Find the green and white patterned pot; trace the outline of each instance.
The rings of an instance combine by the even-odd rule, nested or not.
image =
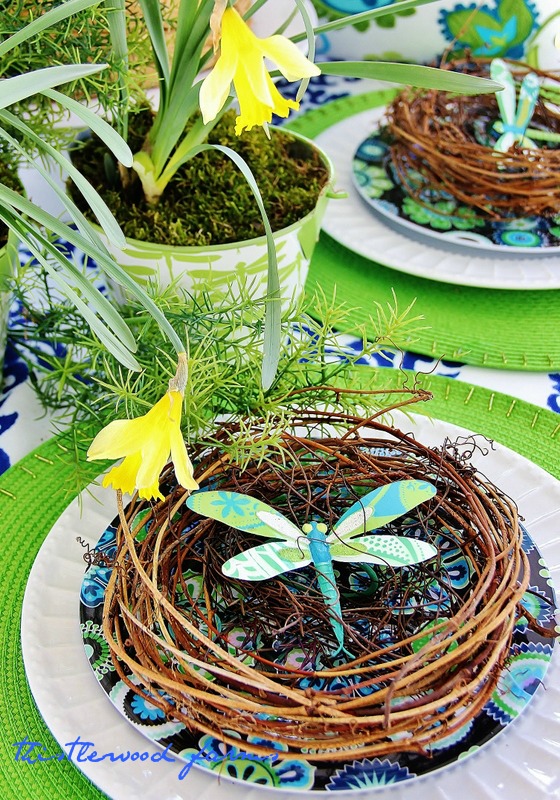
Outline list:
[[[243,288],[243,295],[255,300],[265,297],[267,284],[267,249],[265,236],[236,243],[210,246],[169,246],[128,239],[126,249],[115,247],[102,235],[109,250],[119,265],[140,284],[154,283],[159,293],[171,286],[195,296],[205,292],[213,302],[219,303],[225,298],[237,300]],[[290,132],[294,137],[306,142],[318,152],[329,171],[329,179],[322,191],[314,210],[299,221],[274,233],[283,306],[285,308],[302,294],[315,244],[318,238],[334,175],[332,163],[326,154],[306,137]],[[116,301],[121,302],[125,299],[122,289],[111,282],[110,288]]]
[[[8,285],[15,275],[18,262],[17,241],[16,235],[10,232],[8,238],[8,242],[4,247],[0,248],[0,383],[1,381],[1,371],[5,350],[7,336],[8,314],[11,302],[11,292]]]

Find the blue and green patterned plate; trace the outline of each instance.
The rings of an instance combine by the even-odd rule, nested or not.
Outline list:
[[[108,645],[102,634],[102,616],[105,591],[111,574],[110,564],[115,554],[116,519],[104,532],[90,558],[82,584],[80,599],[80,617],[83,642],[90,665],[97,680],[113,704],[134,728],[169,752],[184,760],[186,773],[194,766],[253,785],[281,790],[320,791],[365,791],[411,780],[454,763],[477,750],[502,731],[519,716],[543,681],[553,650],[552,641],[529,629],[525,618],[521,617],[516,625],[508,664],[501,675],[496,689],[480,714],[462,729],[432,745],[429,757],[404,752],[382,758],[364,758],[327,765],[298,757],[281,761],[270,757],[258,759],[246,755],[241,737],[238,747],[224,744],[217,738],[188,730],[182,723],[168,720],[157,706],[148,702],[119,678],[111,659]],[[538,550],[530,536],[524,531],[523,546],[530,563],[531,584],[522,602],[529,613],[542,625],[550,627],[555,612],[555,599],[548,571]],[[454,592],[468,591],[470,570],[469,562],[456,550],[445,546],[442,542],[441,558],[450,588]],[[202,586],[202,575],[193,573],[186,577],[191,603]],[[356,592],[368,592],[363,571],[356,564],[353,585]],[[438,603],[438,614],[445,614],[445,601],[440,585],[438,596],[417,598],[416,601]],[[327,686],[311,677],[304,680],[310,688],[335,690],[341,686]],[[270,748],[271,753],[278,749],[278,744],[258,739],[259,743]],[[240,626],[237,645],[245,640],[246,635]],[[236,638],[230,636],[232,654],[236,655]],[[176,597],[176,604],[180,607],[182,598]]]
[[[476,209],[461,203],[449,194],[431,187],[424,176],[411,168],[405,176],[404,184],[393,165],[390,154],[391,137],[384,129],[380,128],[361,142],[354,155],[352,172],[355,187],[368,206],[394,224],[440,242],[498,253],[529,255],[551,255],[560,250],[560,214],[552,219],[538,216],[497,221],[480,219]],[[413,187],[421,202],[410,194],[405,185]]]

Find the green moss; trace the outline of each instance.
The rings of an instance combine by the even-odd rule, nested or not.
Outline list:
[[[100,141],[93,138],[73,154],[74,163],[102,195],[129,238],[179,246],[219,244],[240,241],[261,236],[264,231],[254,197],[245,179],[230,159],[219,151],[207,151],[196,156],[180,169],[167,187],[157,206],[149,206],[143,197],[139,181],[134,179],[126,189],[122,187],[116,166]],[[256,178],[273,230],[278,230],[290,225],[314,209],[320,191],[328,181],[328,172],[316,150],[285,132],[273,130],[270,141],[261,129],[250,131],[237,138],[234,132],[235,113],[227,113],[209,136],[208,142],[229,146],[245,159]],[[134,153],[140,149],[150,120],[145,111],[131,119],[129,143]],[[79,198],[74,189],[73,198],[79,203]]]

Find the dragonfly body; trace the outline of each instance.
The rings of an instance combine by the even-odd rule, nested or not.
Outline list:
[[[318,585],[329,612],[329,617],[338,647],[333,655],[344,653],[344,632],[339,594],[334,571],[333,560],[349,563],[363,562],[392,567],[408,566],[435,556],[438,550],[426,542],[401,536],[377,534],[367,536],[361,535],[386,524],[434,495],[435,487],[424,481],[411,481],[394,482],[378,488],[357,501],[343,514],[330,531],[324,523],[312,520],[300,528],[279,512],[259,500],[236,492],[218,491],[200,491],[189,496],[186,502],[191,509],[243,531],[278,540],[256,546],[235,555],[224,563],[222,569],[223,575],[240,580],[260,581],[312,564],[316,572]]]
[[[344,631],[342,623],[342,612],[340,602],[340,596],[336,584],[333,562],[327,538],[327,528],[324,524],[313,521],[301,528],[306,535],[314,567],[316,571],[318,584],[329,612],[331,625],[340,651],[344,649]]]

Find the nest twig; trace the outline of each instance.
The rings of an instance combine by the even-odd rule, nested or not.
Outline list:
[[[540,141],[538,149],[526,149],[517,144],[504,154],[494,152],[492,144],[492,125],[501,118],[495,94],[457,96],[434,90],[426,91],[406,90],[399,94],[387,111],[392,160],[401,181],[409,194],[422,204],[426,197],[426,186],[437,193],[446,192],[461,202],[478,209],[482,218],[499,220],[519,216],[553,216],[560,213],[560,147]],[[542,92],[529,127],[556,133],[560,132],[560,108],[544,102]],[[477,62],[451,63],[447,67],[488,77],[488,62],[481,60]],[[556,74],[535,70],[546,85],[545,96],[556,93],[556,105],[560,96],[560,83]],[[517,82],[529,71],[529,66],[512,61],[512,71]],[[420,172],[423,182],[411,177],[411,170]]]
[[[438,559],[401,570],[379,567],[369,591],[355,591],[356,566],[340,565],[338,578],[346,645],[356,658],[341,663],[330,655],[335,644],[326,605],[313,581],[313,567],[260,582],[240,582],[224,577],[220,568],[227,558],[263,540],[208,519],[201,520],[184,505],[184,491],[167,475],[167,499],[153,507],[137,500],[121,513],[116,562],[105,598],[104,629],[120,677],[173,718],[198,731],[237,745],[236,734],[261,737],[284,745],[277,757],[288,758],[297,753],[320,763],[406,751],[426,753],[430,744],[458,730],[480,712],[494,690],[509,653],[517,607],[530,578],[515,504],[473,469],[455,444],[431,450],[408,435],[377,422],[337,413],[303,412],[291,432],[283,432],[281,448],[262,462],[251,462],[243,471],[223,458],[219,443],[237,434],[230,425],[217,434],[217,448],[197,454],[201,484],[248,494],[270,504],[300,525],[315,517],[331,526],[358,497],[382,484],[409,478],[428,480],[437,487],[437,496],[388,526],[391,533],[419,537],[439,546]],[[471,568],[469,584],[459,588],[450,581],[446,552]],[[245,742],[245,751],[263,755],[263,745]],[[140,679],[143,689],[130,682],[129,670]],[[296,649],[301,655],[297,665],[288,656]],[[260,436],[256,424],[249,435]],[[367,571],[357,576],[367,582]]]

